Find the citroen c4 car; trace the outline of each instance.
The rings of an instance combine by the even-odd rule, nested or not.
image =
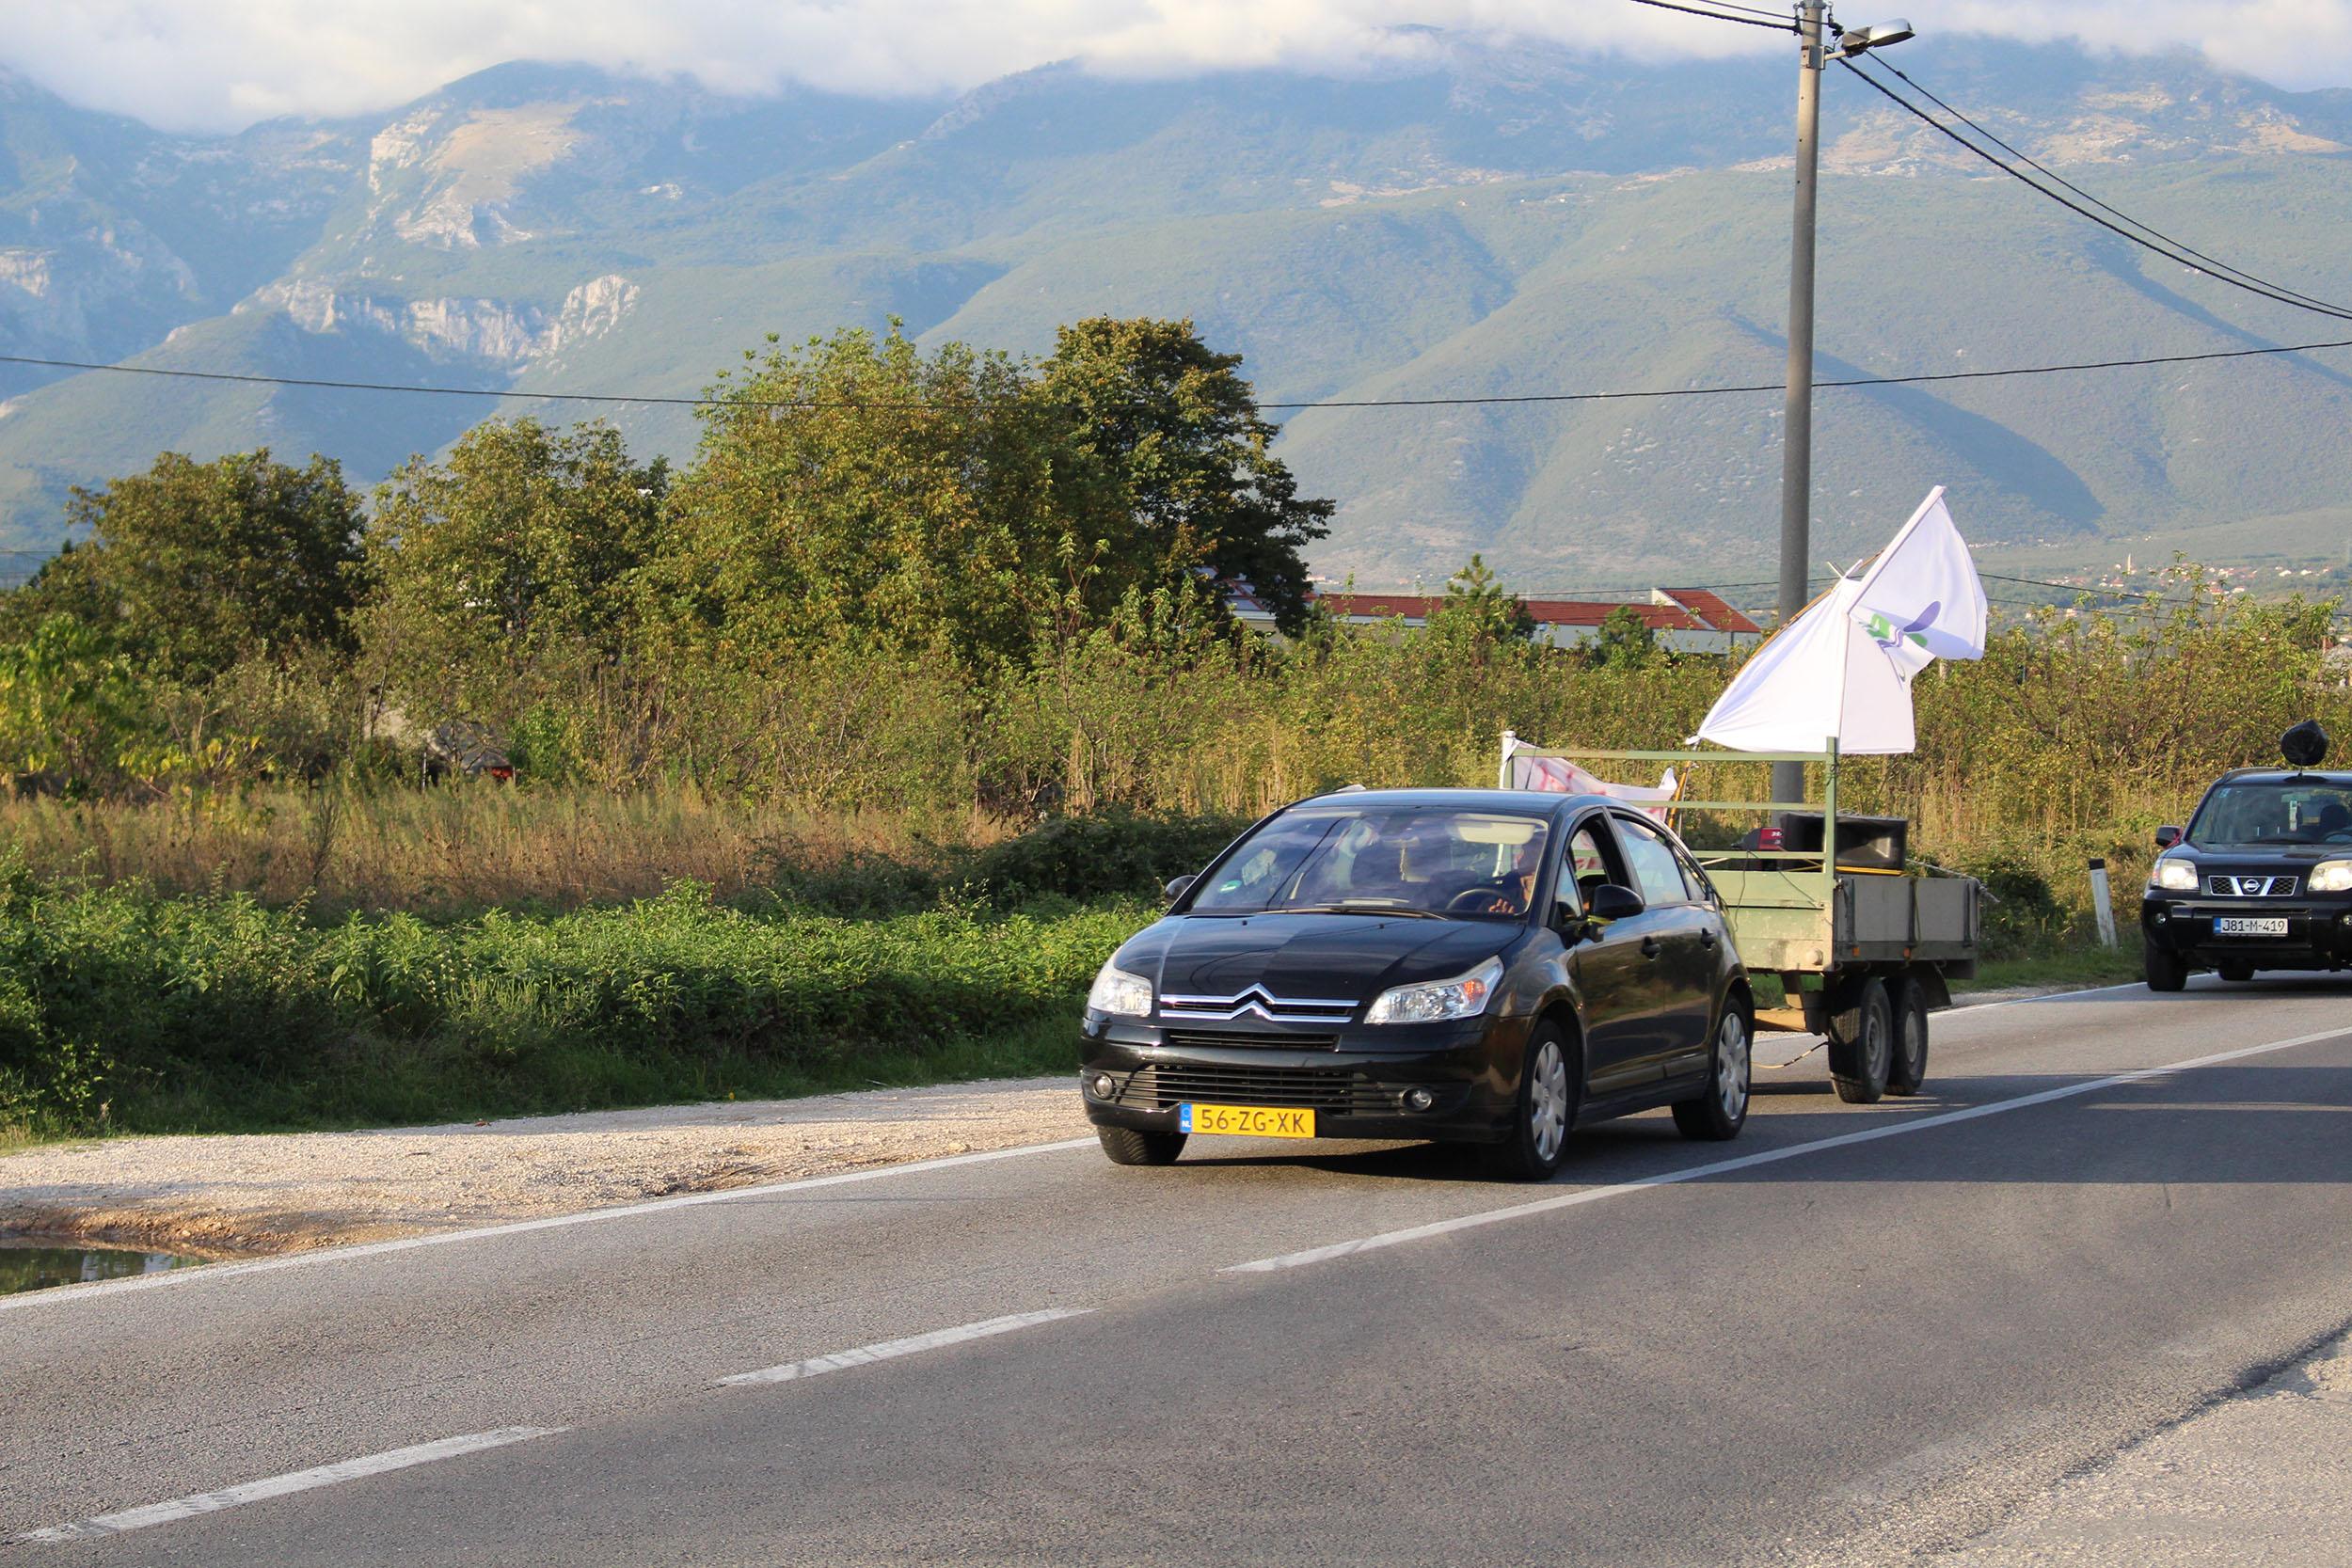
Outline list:
[[[1667,1104],[1686,1135],[1722,1140],[1738,1134],[1748,1110],[1753,1000],[1715,892],[1682,845],[1660,824],[1611,800],[1528,791],[1349,791],[1299,801],[1264,818],[1198,876],[1170,883],[1168,912],[1115,952],[1093,982],[1083,1022],[1081,1095],[1108,1158],[1124,1165],[1168,1164],[1195,1133],[1482,1143],[1502,1173],[1530,1180],[1552,1174],[1577,1124]]]

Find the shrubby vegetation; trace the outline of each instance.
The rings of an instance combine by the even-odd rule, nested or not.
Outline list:
[[[1146,895],[1272,805],[1341,784],[1486,784],[1503,727],[1548,745],[1657,748],[1691,733],[1730,673],[1725,659],[1668,655],[1629,614],[1575,653],[1530,643],[1526,609],[1473,558],[1421,634],[1340,629],[1310,605],[1302,556],[1331,509],[1296,494],[1235,366],[1178,323],[1078,323],[1036,364],[860,333],[755,354],[716,386],[699,454],[683,471],[635,461],[611,429],[494,421],[397,472],[364,509],[324,458],[294,470],[260,452],[199,464],[177,456],[73,503],[87,538],[0,604],[0,833],[16,857],[0,919],[0,1126],[216,1126],[599,1103],[784,1082],[853,1051],[970,1037],[1062,1011]],[[2053,610],[2001,626],[1982,662],[1936,665],[1917,685],[1918,752],[1850,765],[1844,804],[1914,817],[1914,851],[1994,883],[1996,951],[2042,951],[2082,934],[2085,856],[2106,856],[2128,891],[2156,823],[2177,819],[2214,771],[2273,755],[2279,731],[2312,713],[2352,741],[2352,694],[2325,664],[2329,606],[2233,599],[2181,567],[2163,604],[2125,616]],[[421,741],[453,720],[496,736],[515,776],[418,787]],[[1245,576],[1281,618],[1279,639],[1235,626],[1213,584]],[[1735,763],[1700,786],[1713,798],[1761,799],[1762,768]]]

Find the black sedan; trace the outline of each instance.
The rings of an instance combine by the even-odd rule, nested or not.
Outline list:
[[[1470,790],[1354,791],[1308,799],[1266,817],[1198,876],[1170,884],[1170,912],[1121,946],[1097,975],[1085,1014],[1080,1088],[1107,1156],[1120,1164],[1170,1164],[1194,1132],[1285,1137],[1408,1138],[1486,1144],[1502,1173],[1530,1180],[1552,1174],[1577,1124],[1667,1104],[1689,1136],[1725,1140],[1740,1132],[1748,1109],[1753,1000],[1715,893],[1679,841],[1650,818],[1603,798]]]
[[[2170,826],[2157,832],[2162,852],[2153,864],[2142,906],[2145,978],[2153,990],[2179,991],[2192,969],[2211,968],[2227,980],[2246,981],[2262,970],[2340,970],[2352,966],[2352,773],[2265,768],[2232,771],[2211,785],[2185,830]]]

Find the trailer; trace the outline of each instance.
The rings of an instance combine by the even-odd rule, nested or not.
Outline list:
[[[1574,763],[1671,765],[1683,784],[1721,765],[1802,763],[1820,783],[1819,800],[1673,799],[1647,807],[1667,814],[1671,826],[1752,817],[1759,824],[1734,844],[1707,847],[1682,836],[1722,901],[1733,942],[1751,976],[1777,975],[1785,997],[1781,1006],[1756,1008],[1756,1028],[1822,1036],[1839,1097],[1854,1104],[1919,1092],[1927,1073],[1930,1013],[1951,1006],[1948,981],[1977,973],[1983,888],[1973,878],[1922,873],[1907,854],[1907,822],[1839,815],[1837,752],[1750,752],[1709,750],[1547,750],[1528,745],[1506,730],[1499,784],[1521,788],[1515,765],[1519,759],[1556,758]]]

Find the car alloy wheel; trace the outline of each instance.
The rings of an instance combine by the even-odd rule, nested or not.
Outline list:
[[[1744,1118],[1750,1093],[1752,1068],[1751,1046],[1744,1020],[1736,1007],[1726,1006],[1717,1037],[1715,1068],[1717,1101],[1725,1119],[1736,1124]]]
[[[1556,1038],[1542,1039],[1531,1066],[1532,1078],[1528,1115],[1534,1151],[1539,1161],[1548,1164],[1558,1156],[1566,1136],[1569,1101],[1565,1062]]]

